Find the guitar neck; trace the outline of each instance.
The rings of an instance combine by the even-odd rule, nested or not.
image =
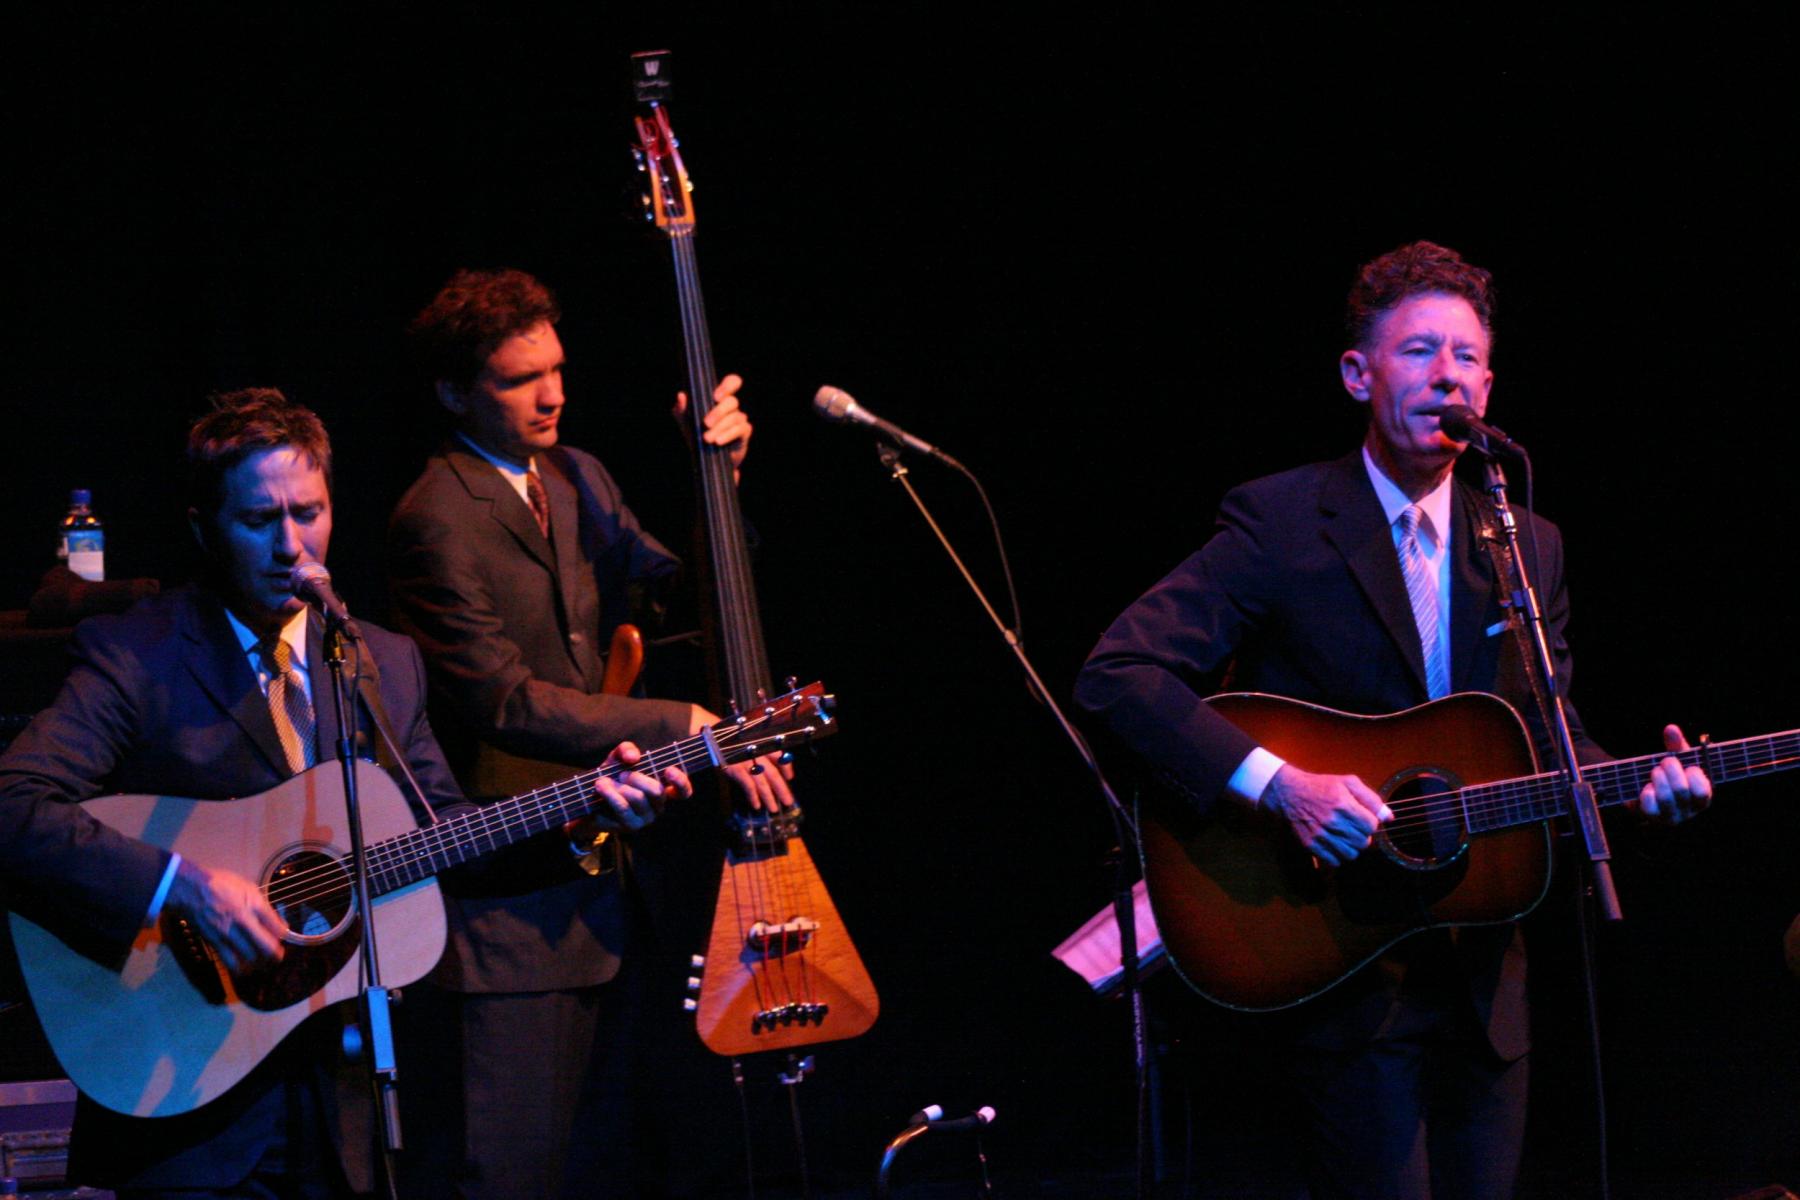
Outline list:
[[[1800,729],[1725,742],[1708,743],[1684,751],[1659,753],[1583,766],[1581,776],[1593,788],[1597,803],[1603,807],[1626,803],[1637,796],[1650,779],[1655,766],[1672,755],[1686,766],[1703,768],[1715,783],[1725,783],[1800,767]],[[1566,814],[1566,799],[1560,776],[1554,772],[1462,788],[1460,794],[1472,834],[1540,822]]]
[[[368,850],[371,888],[375,895],[383,895],[593,813],[602,803],[594,788],[601,779],[617,779],[634,770],[653,775],[675,766],[692,775],[732,760],[721,751],[716,753],[706,734],[697,734],[644,755],[636,766],[604,766],[374,844]]]

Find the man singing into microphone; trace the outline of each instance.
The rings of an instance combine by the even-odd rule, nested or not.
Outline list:
[[[93,820],[75,803],[109,791],[216,799],[256,796],[335,753],[338,739],[320,621],[292,592],[295,567],[322,567],[332,531],[331,447],[316,415],[269,388],[222,394],[188,432],[189,521],[205,556],[205,582],[144,601],[123,615],[91,618],[74,633],[72,667],[61,692],[0,758],[0,903],[53,933],[70,947],[116,970],[141,932],[166,914],[188,919],[232,971],[282,958],[286,928],[257,885],[238,874],[119,834]],[[367,1193],[373,1185],[373,1117],[368,1073],[342,1063],[342,1008],[310,1019],[224,1096],[188,1114],[152,1119],[123,1117],[82,1099],[74,1128],[71,1179],[113,1189],[121,1196],[327,1197]],[[421,657],[408,640],[362,621],[362,642],[400,752],[437,810],[462,799],[426,718]],[[686,789],[684,777],[657,781],[635,774],[598,788],[618,817],[613,828],[636,827],[667,788]],[[402,1086],[403,1118],[411,1119],[420,1107]],[[372,730],[367,698],[360,698],[359,727]]]
[[[1542,755],[1549,747],[1496,591],[1494,566],[1475,536],[1487,510],[1484,496],[1453,479],[1452,468],[1465,448],[1440,426],[1445,407],[1460,404],[1483,416],[1492,384],[1490,275],[1442,246],[1417,241],[1362,266],[1349,297],[1343,387],[1368,410],[1368,432],[1357,452],[1243,485],[1224,498],[1214,537],[1123,613],[1101,638],[1079,678],[1076,700],[1196,811],[1231,805],[1263,810],[1326,869],[1354,860],[1393,815],[1367,779],[1303,770],[1278,758],[1201,702],[1230,669],[1232,690],[1273,693],[1360,714],[1385,714],[1457,691],[1496,691],[1528,719]],[[1300,1011],[1284,1063],[1315,1196],[1504,1197],[1512,1193],[1523,1133],[1528,1041],[1522,944],[1513,926],[1416,934]],[[1560,687],[1566,696],[1571,663],[1563,635],[1569,612],[1560,535],[1553,525],[1531,515],[1543,567],[1536,579]],[[1652,820],[1676,823],[1708,805],[1710,781],[1670,756],[1635,803]],[[1570,713],[1582,761],[1605,757]],[[1671,751],[1687,745],[1672,725],[1663,734]]]

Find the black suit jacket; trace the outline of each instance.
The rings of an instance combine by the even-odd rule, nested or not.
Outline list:
[[[1214,537],[1124,612],[1102,636],[1080,676],[1075,699],[1160,778],[1203,810],[1215,803],[1255,742],[1200,701],[1218,689],[1229,665],[1231,689],[1269,692],[1361,714],[1383,714],[1423,703],[1428,697],[1419,637],[1388,525],[1359,452],[1335,461],[1310,465],[1243,485],[1223,500]],[[1455,486],[1451,540],[1451,690],[1494,692],[1514,704],[1543,748],[1543,736],[1513,635],[1496,629],[1502,617],[1492,564],[1477,538],[1487,503],[1476,491]],[[1456,939],[1476,1007],[1498,1052],[1513,1058],[1527,1047],[1522,954],[1511,930],[1460,930]],[[1569,613],[1560,536],[1553,524],[1533,517],[1543,571],[1537,582],[1560,682],[1566,697],[1572,668],[1564,635]],[[1605,756],[1587,741],[1570,709],[1583,759]]]
[[[472,796],[492,798],[543,785],[597,763],[622,739],[651,749],[689,734],[689,704],[603,695],[604,641],[629,614],[634,590],[659,583],[676,571],[678,560],[638,525],[605,467],[581,451],[561,447],[536,457],[552,512],[550,540],[542,535],[526,503],[491,464],[453,438],[430,461],[395,509],[389,531],[390,580],[398,624],[425,653],[433,715],[463,788]],[[480,888],[452,885],[449,947],[434,981],[465,992],[521,992],[581,987],[604,982],[617,972],[624,924],[617,887],[580,872],[565,843],[549,835],[484,876]]]
[[[290,776],[265,698],[218,598],[203,589],[182,589],[142,602],[124,615],[91,618],[75,630],[71,669],[60,693],[0,758],[0,901],[101,963],[122,964],[169,860],[168,852],[117,834],[95,821],[74,803],[103,793],[122,792],[224,799],[263,792]],[[296,1072],[325,1070],[338,1027],[335,1014],[309,1022],[248,1079],[208,1106],[180,1117],[146,1120],[120,1116],[83,1101],[76,1116],[73,1173],[84,1182],[145,1187],[223,1187],[245,1178],[264,1147],[269,1123],[285,1111],[282,1092]],[[379,668],[379,693],[409,765],[435,805],[461,799],[425,716],[423,668],[417,650],[405,639],[364,622],[365,640]],[[353,1186],[370,1187],[370,1126],[361,1083],[320,1087],[321,1097]],[[334,757],[338,734],[317,618],[309,626],[309,662],[321,761]]]

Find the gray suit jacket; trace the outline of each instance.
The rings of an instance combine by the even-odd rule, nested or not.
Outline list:
[[[653,748],[689,734],[689,704],[600,694],[606,637],[630,612],[633,590],[667,579],[678,567],[677,559],[639,526],[605,467],[581,451],[561,447],[537,456],[551,511],[551,539],[543,537],[526,503],[492,465],[454,439],[434,455],[394,511],[389,530],[390,580],[398,624],[422,649],[430,682],[431,710],[457,776],[470,796],[492,798],[542,785],[596,764],[622,739]],[[617,972],[625,922],[616,885],[581,873],[564,842],[546,835],[468,888],[450,880],[450,945],[434,981],[466,992],[519,992],[581,987],[606,981]]]

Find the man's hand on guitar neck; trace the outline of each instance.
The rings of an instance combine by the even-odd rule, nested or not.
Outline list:
[[[1382,799],[1354,775],[1316,775],[1285,763],[1274,775],[1255,805],[1285,819],[1300,844],[1324,866],[1342,866],[1370,846],[1379,825],[1394,816]]]
[[[283,957],[286,926],[258,887],[248,879],[231,871],[207,869],[183,856],[164,904],[165,911],[189,920],[218,954],[226,969],[235,975],[259,964],[278,961]]]
[[[788,785],[794,774],[791,765],[781,763],[775,755],[764,755],[752,760],[723,767],[723,773],[743,794],[751,808],[773,814],[781,810],[795,807],[796,801]],[[690,736],[720,722],[721,718],[696,705],[692,709]]]
[[[692,796],[692,786],[687,773],[671,766],[655,777],[634,770],[614,778],[603,775],[596,780],[595,791],[604,803],[597,811],[564,825],[565,832],[575,846],[589,846],[596,842],[600,834],[641,829],[653,822],[668,799]],[[634,743],[627,741],[619,744],[608,756],[602,766],[634,766],[644,755]]]
[[[1672,755],[1657,764],[1649,781],[1631,805],[1653,822],[1664,825],[1673,825],[1697,815],[1710,805],[1712,794],[1710,779],[1701,767],[1685,765]],[[1669,725],[1663,731],[1665,748],[1673,753],[1692,749],[1681,729],[1675,725]]]

